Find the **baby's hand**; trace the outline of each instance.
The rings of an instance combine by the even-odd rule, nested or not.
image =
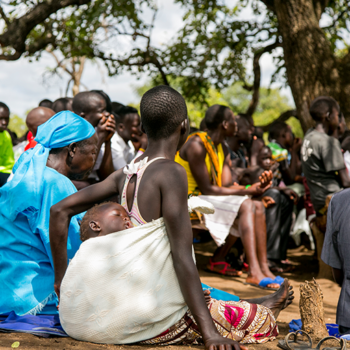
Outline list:
[[[261,200],[265,208],[270,208],[273,204],[274,206],[275,202],[273,198],[268,196],[263,196]]]
[[[271,170],[269,171],[264,171],[259,178],[261,184],[261,188],[264,188],[271,184],[271,182],[273,178],[273,174]]]

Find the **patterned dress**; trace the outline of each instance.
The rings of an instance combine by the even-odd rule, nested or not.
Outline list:
[[[243,301],[236,302],[230,301],[223,301],[212,299],[208,307],[215,325],[222,336],[244,344],[261,343],[274,340],[278,335],[278,328],[274,317],[270,309],[262,305],[253,304]],[[158,336],[148,340],[141,342],[141,344],[154,345],[203,345],[203,340],[198,327],[190,311],[187,311],[183,318],[170,328]]]

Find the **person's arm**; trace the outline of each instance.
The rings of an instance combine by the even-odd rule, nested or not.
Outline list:
[[[186,157],[190,167],[192,174],[198,185],[199,189],[203,195],[216,195],[220,196],[225,195],[258,195],[262,194],[265,190],[260,183],[253,185],[247,189],[243,186],[238,186],[234,185],[229,187],[221,187],[211,184],[209,174],[205,163],[206,151],[204,145],[198,142],[193,141],[190,148],[188,146],[186,153]],[[229,165],[227,162],[227,158],[226,156],[224,166],[223,173],[226,178],[224,180],[227,185],[228,182],[227,177],[230,170]]]
[[[259,165],[258,164],[258,155],[260,150],[264,145],[264,141],[261,139],[257,138],[257,136],[253,136],[253,139],[250,151],[250,165],[251,167]]]
[[[322,161],[323,161],[326,172],[338,173],[337,177],[339,182],[342,187],[346,188],[350,187],[350,179],[345,165],[344,158],[339,141],[333,137],[329,137],[326,142],[321,143],[320,146]]]
[[[299,153],[301,146],[302,142],[301,139],[297,138],[294,141],[291,152],[291,160],[290,164],[285,160],[280,163],[280,169],[284,183],[287,185],[293,184],[295,182],[295,178],[297,171],[299,160]]]
[[[186,302],[200,329],[205,345],[207,349],[222,349],[231,349],[231,345],[234,349],[245,349],[245,347],[240,347],[238,343],[232,340],[222,337],[218,332],[214,324],[205,301],[198,272],[192,256],[192,245],[193,235],[187,207],[187,178],[186,173],[183,167],[177,164],[168,164],[167,175],[161,182],[162,212],[170,244],[174,267],[182,293]]]
[[[116,124],[113,115],[109,115],[108,118],[104,117],[101,119],[97,127],[96,132],[99,138],[98,148],[98,152],[100,152],[101,145],[105,143],[105,150],[100,168],[98,170],[98,174],[101,180],[103,180],[109,176],[114,170],[111,149],[111,143],[110,141],[116,130]]]
[[[347,169],[342,169],[338,171],[339,176],[340,180],[340,182],[343,188],[349,188],[350,186],[350,180],[349,175],[347,171]]]
[[[114,173],[104,181],[86,188],[64,199],[51,207],[50,214],[50,221],[49,230],[51,250],[52,254],[55,273],[55,282],[54,287],[59,298],[60,286],[66,270],[68,262],[67,259],[67,240],[69,224],[72,217],[89,209],[96,204],[108,198],[113,195],[118,194],[117,184],[121,176],[123,176],[122,171],[119,171]]]
[[[113,164],[112,151],[110,138],[107,142],[106,140],[105,143],[104,153],[100,168],[97,171],[100,180],[102,180],[106,179],[109,175],[115,171]]]

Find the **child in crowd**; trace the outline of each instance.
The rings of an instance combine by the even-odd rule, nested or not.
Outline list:
[[[269,139],[270,143],[268,145],[272,152],[272,159],[278,162],[279,166],[275,175],[279,183],[282,179],[285,185],[290,185],[295,183],[299,162],[299,153],[301,146],[301,139],[295,138],[289,125],[283,122],[276,122],[271,125],[269,132]],[[291,157],[290,162],[288,161],[289,153],[289,149],[291,152]]]
[[[267,146],[263,146],[260,150],[258,154],[257,161],[258,166],[253,166],[249,168],[245,169],[240,169],[241,171],[237,178],[239,184],[245,186],[253,184],[260,181],[259,179],[261,175],[262,175],[264,171],[270,171],[274,172],[279,164],[272,159],[272,154],[271,149]]]
[[[187,206],[187,177],[184,168],[174,162],[175,154],[186,141],[188,134],[188,125],[187,108],[183,97],[173,89],[167,86],[158,86],[145,93],[141,101],[141,112],[142,124],[148,138],[148,147],[144,154],[129,166],[115,172],[102,182],[91,186],[58,203],[51,208],[50,225],[50,235],[55,273],[55,290],[59,296],[62,280],[67,268],[66,238],[68,225],[71,217],[92,207],[97,203],[107,200],[110,196],[120,194],[122,200],[121,204],[130,217],[133,224],[139,226],[131,230],[142,230],[153,225],[154,220],[164,227],[164,233],[156,238],[169,245],[169,255],[173,261],[170,266],[176,278],[168,283],[176,281],[173,289],[162,289],[162,293],[171,297],[177,290],[181,290],[181,298],[171,303],[164,299],[155,311],[148,303],[138,304],[142,309],[149,308],[146,319],[134,306],[135,301],[127,295],[119,296],[120,304],[125,310],[123,315],[119,314],[112,315],[113,323],[106,324],[106,330],[113,326],[118,318],[118,329],[124,329],[123,338],[127,342],[130,338],[135,342],[148,340],[148,344],[167,344],[196,343],[200,340],[207,348],[246,349],[232,339],[237,339],[231,329],[222,335],[215,326],[204,299],[198,272],[192,256],[192,246],[193,236]],[[263,315],[264,333],[275,334],[276,328],[268,310],[259,308],[259,312],[247,314],[251,311],[242,308],[237,312],[246,315],[252,322]],[[160,261],[157,255],[147,262],[153,266],[142,272],[154,279],[158,278],[154,271],[161,271]],[[100,310],[98,304],[100,300],[90,300],[90,305],[82,304],[83,308],[96,306],[96,317],[98,321],[110,311]],[[163,324],[167,323],[168,331],[155,333],[154,317]],[[281,304],[285,305],[288,298],[289,282],[283,284]],[[229,306],[225,323],[230,323],[235,317],[237,311]],[[135,324],[121,324],[120,318],[135,317]],[[127,278],[133,278],[135,283],[138,278],[142,278],[142,274],[135,274],[129,268]],[[149,300],[154,292],[155,285],[152,289],[139,291]],[[185,303],[180,305],[178,310],[167,315],[167,311],[183,299]],[[96,324],[88,322],[78,325],[86,328]],[[217,316],[221,321],[222,316],[216,308]],[[179,309],[183,316],[175,318],[171,315],[179,315]],[[79,315],[79,310],[75,309],[74,317]],[[120,339],[113,339],[114,343],[121,343]],[[138,333],[144,336],[147,332],[147,337],[138,337]],[[257,333],[254,341],[259,341]],[[163,318],[159,320],[160,313]],[[73,322],[71,317],[68,322]]]
[[[333,98],[326,96],[322,96],[315,99],[310,106],[310,114],[316,123],[315,127],[311,129],[306,133],[301,150],[303,172],[306,177],[311,196],[311,200],[317,215],[316,226],[323,232],[325,232],[326,226],[326,214],[327,210],[326,197],[340,191],[341,189],[350,187],[350,179],[345,166],[340,144],[337,138],[332,135],[337,135],[339,123],[339,105]]]
[[[15,162],[14,159],[13,145],[12,142],[11,137],[7,130],[6,130],[9,123],[10,115],[10,111],[8,106],[0,101],[0,187],[4,185],[10,175]]]

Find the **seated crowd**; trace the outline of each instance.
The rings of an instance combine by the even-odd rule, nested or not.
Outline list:
[[[278,334],[276,319],[280,311],[293,301],[293,292],[289,282],[276,274],[292,270],[292,265],[287,258],[287,249],[293,221],[303,211],[316,217],[315,224],[326,236],[321,258],[333,268],[336,281],[341,285],[347,280],[346,245],[346,209],[337,209],[345,199],[347,191],[336,194],[329,204],[330,196],[350,186],[347,157],[350,153],[350,136],[337,102],[330,97],[320,97],[312,102],[309,110],[316,126],[307,132],[303,141],[295,137],[290,126],[283,122],[276,122],[271,125],[266,146],[261,128],[255,127],[251,115],[235,114],[228,106],[214,105],[208,108],[199,129],[192,128],[191,135],[185,100],[178,92],[168,86],[158,86],[146,92],[141,101],[140,116],[135,108],[111,101],[108,95],[99,90],[78,93],[74,98],[61,98],[53,102],[46,99],[28,113],[26,120],[28,131],[22,139],[8,129],[11,109],[0,101],[0,315],[15,314],[53,315],[59,312],[63,328],[71,336],[80,340],[109,343],[176,344],[204,344],[208,349],[225,345],[229,348],[246,349],[239,343],[261,343],[275,339]],[[209,233],[217,247],[207,266],[207,270],[221,275],[239,277],[244,269],[247,273],[246,283],[276,292],[266,297],[246,300],[214,290],[209,294],[201,283],[193,256],[193,239],[203,237]],[[343,333],[350,332],[349,316],[339,307],[338,320]],[[348,294],[343,292],[339,303],[346,303]],[[191,208],[192,198],[196,198],[199,204]],[[93,310],[104,316],[92,317]],[[78,271],[89,271],[88,276]]]

